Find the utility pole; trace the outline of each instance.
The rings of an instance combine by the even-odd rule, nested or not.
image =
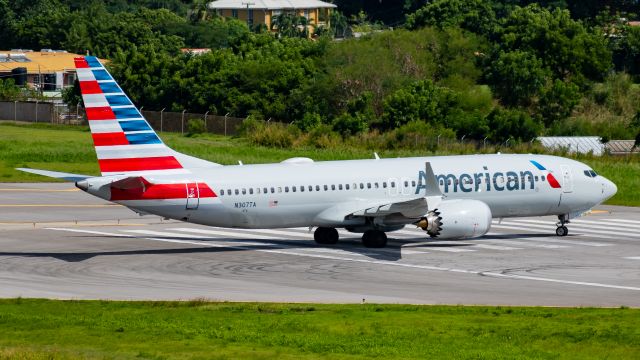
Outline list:
[[[249,13],[249,6],[254,5],[256,4],[253,2],[242,2],[242,5],[246,5],[246,10],[247,24],[250,30],[251,30],[253,17],[251,17],[251,21],[250,22]]]

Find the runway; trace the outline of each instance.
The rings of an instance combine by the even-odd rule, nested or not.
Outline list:
[[[359,235],[341,231],[339,244],[332,246],[316,245],[308,229],[239,230],[206,227],[161,219],[155,216],[140,216],[129,210],[78,191],[70,184],[0,184],[0,297],[40,297],[62,299],[91,299],[182,300],[198,298],[227,301],[253,301],[351,303],[369,302],[384,303],[573,306],[640,306],[640,208],[601,206],[592,213],[569,224],[569,237],[555,237],[555,219],[551,217],[495,220],[490,233],[479,239],[460,241],[430,240],[422,231],[409,227],[389,234],[390,244],[386,249],[367,249],[361,245]]]

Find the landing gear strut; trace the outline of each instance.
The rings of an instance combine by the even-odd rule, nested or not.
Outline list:
[[[317,244],[336,244],[339,239],[339,235],[336,229],[334,228],[322,227],[318,227],[314,233],[314,239]]]
[[[568,216],[564,214],[558,216],[559,221],[557,224],[556,235],[562,237],[568,235],[568,228],[564,225],[568,223],[569,223]]]
[[[365,231],[362,237],[362,241],[364,246],[370,248],[384,248],[387,244],[387,238],[386,234],[382,231],[378,230],[369,230]]]

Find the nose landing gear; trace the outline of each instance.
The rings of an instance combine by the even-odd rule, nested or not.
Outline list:
[[[568,223],[569,223],[568,216],[565,214],[558,216],[559,221],[557,224],[556,235],[562,237],[568,235],[568,228],[564,225]]]

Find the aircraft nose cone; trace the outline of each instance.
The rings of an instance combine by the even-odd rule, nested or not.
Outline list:
[[[604,200],[608,199],[614,196],[617,192],[617,186],[611,181],[607,179],[604,179],[603,186],[603,192]]]
[[[87,191],[89,186],[88,181],[84,180],[80,180],[82,181],[77,181],[75,184],[76,187],[84,191]]]

